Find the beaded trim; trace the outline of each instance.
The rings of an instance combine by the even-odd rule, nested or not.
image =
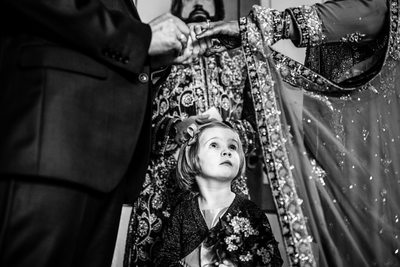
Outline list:
[[[256,25],[245,18],[240,18],[240,29],[242,40],[242,45],[245,53],[248,66],[248,71],[256,117],[259,136],[263,151],[264,157],[268,171],[268,175],[278,213],[278,217],[280,221],[287,254],[290,262],[290,266],[315,266],[314,257],[312,253],[311,244],[312,238],[309,236],[304,216],[302,212],[301,201],[297,194],[287,153],[285,145],[286,141],[285,134],[282,129],[280,118],[281,113],[278,107],[274,90],[274,81],[272,80],[271,71],[267,62],[258,62],[256,59],[257,53],[255,53],[259,44],[249,42],[250,38],[261,40],[261,34],[257,34]],[[257,51],[262,53],[265,51],[259,50]],[[264,53],[263,57],[267,58]]]
[[[288,83],[294,86],[303,88],[308,91],[333,92],[341,90],[352,90],[355,88],[342,88],[338,86],[326,79],[322,76],[314,72],[302,64],[276,51],[272,51],[272,57],[276,64],[276,66],[280,73],[283,80]]]
[[[390,31],[389,46],[390,44],[389,54],[393,59],[398,60],[400,59],[400,28],[399,24],[400,14],[400,7],[399,0],[392,0],[390,4],[390,15],[391,13],[390,22]]]
[[[273,9],[265,8],[254,4],[251,14],[258,17],[252,19],[259,21],[259,26],[261,31],[263,32],[264,40],[268,42],[268,46],[280,40],[285,38],[285,29],[286,31],[285,25],[286,21],[284,17],[284,13]]]
[[[367,35],[362,33],[356,32],[352,33],[350,33],[340,39],[341,42],[350,43],[358,43],[362,41],[362,39]]]
[[[301,7],[289,8],[286,10],[294,17],[295,25],[298,29],[300,34],[300,41],[298,45],[301,47],[314,46],[321,45],[325,41],[326,37],[322,30],[322,23],[320,19],[314,6],[299,6]]]
[[[369,82],[362,86],[345,88],[338,85],[332,82],[320,75],[314,72],[300,63],[276,51],[273,51],[272,56],[281,75],[284,81],[294,86],[303,88],[308,91],[331,92],[360,90],[371,90],[377,93],[375,88],[371,84],[375,77],[370,80]],[[400,27],[399,23],[400,13],[400,7],[399,0],[390,0],[390,22],[389,45],[385,59],[386,62],[389,56],[396,60],[400,60]]]
[[[370,84],[375,78],[375,77],[363,86],[347,88],[341,87],[309,69],[302,64],[276,51],[273,51],[272,56],[281,75],[284,81],[294,86],[302,88],[309,91],[330,92],[361,90],[371,90],[376,92],[375,88]],[[390,24],[389,45],[385,61],[387,61],[389,56],[396,60],[400,60],[400,7],[399,0],[389,0],[390,8]],[[295,7],[291,11],[294,16],[299,16],[295,20],[297,24],[301,23],[302,26],[298,29],[304,29],[301,34],[308,36],[306,24],[302,15],[303,15],[299,10],[295,12]],[[306,44],[303,37],[303,43]]]

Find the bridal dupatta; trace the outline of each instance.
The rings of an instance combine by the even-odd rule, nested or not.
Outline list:
[[[254,8],[249,16],[240,20],[241,33],[256,114],[258,131],[263,148],[263,153],[282,231],[290,266],[400,266],[400,101],[400,53],[399,0],[389,1],[390,12],[383,52],[384,60],[380,60],[372,69],[356,77],[344,87],[327,79],[304,66],[271,49],[265,10],[259,7]]]

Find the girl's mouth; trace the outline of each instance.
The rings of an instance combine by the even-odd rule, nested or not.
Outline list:
[[[232,166],[232,163],[229,161],[225,161],[219,164],[222,165],[227,165]]]

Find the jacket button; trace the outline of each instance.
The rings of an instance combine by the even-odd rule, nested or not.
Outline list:
[[[148,75],[146,73],[143,73],[139,74],[138,78],[141,83],[147,83],[149,79]]]
[[[129,57],[124,57],[122,60],[123,65],[124,64],[128,64],[129,62]]]
[[[107,57],[111,56],[110,55],[110,53],[108,49],[103,49],[102,52],[103,55]]]

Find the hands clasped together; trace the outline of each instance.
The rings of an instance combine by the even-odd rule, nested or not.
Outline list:
[[[240,46],[240,38],[238,21],[224,22],[206,22],[186,24],[178,18],[168,13],[156,18],[149,23],[152,30],[152,38],[149,50],[149,54],[151,58],[152,67],[159,67],[171,64],[189,64],[199,56],[204,55],[206,56]]]

